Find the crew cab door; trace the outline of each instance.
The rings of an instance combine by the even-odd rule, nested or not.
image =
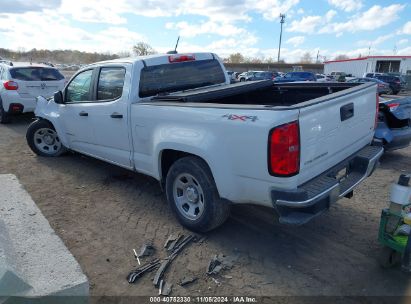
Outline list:
[[[92,150],[92,154],[97,157],[127,168],[132,168],[131,157],[131,140],[129,136],[128,113],[129,85],[124,85],[130,83],[132,64],[120,66],[118,65],[110,65],[98,68],[96,71],[95,88],[95,100],[88,110],[89,116],[88,118],[93,129],[94,135]]]
[[[123,89],[126,78],[129,82],[131,69],[127,72],[127,66],[104,66],[81,72],[72,79],[66,88],[65,93],[65,103],[61,112],[61,116],[67,134],[70,141],[70,148],[77,151],[125,167],[132,168],[130,158],[131,153],[127,120],[128,98],[128,91]]]
[[[84,153],[90,153],[94,138],[94,134],[88,115],[89,104],[93,102],[92,90],[93,84],[94,70],[90,69],[81,72],[72,78],[70,82],[67,86],[64,92],[65,98],[65,102],[60,109],[59,114],[59,118],[63,126],[63,128],[69,142],[69,147],[73,150]]]

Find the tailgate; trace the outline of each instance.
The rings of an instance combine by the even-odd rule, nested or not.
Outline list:
[[[374,131],[376,107],[376,98],[377,86],[374,84],[365,84],[319,98],[300,105],[301,106],[299,116],[301,146],[299,184],[303,183],[322,173],[340,162],[367,145],[372,141]]]

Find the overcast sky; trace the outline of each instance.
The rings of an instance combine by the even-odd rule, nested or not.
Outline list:
[[[74,49],[88,51],[109,52],[130,51],[133,44],[139,41],[146,41],[161,53],[173,48],[178,35],[181,35],[179,52],[212,51],[223,57],[236,52],[240,52],[249,57],[277,57],[279,34],[279,12],[287,14],[283,37],[282,58],[289,62],[297,60],[307,51],[315,58],[318,51],[329,60],[340,54],[345,54],[351,57],[370,55],[411,55],[411,2],[403,0],[394,1],[370,0],[185,0],[178,1],[164,0],[0,0],[0,47],[14,49]]]

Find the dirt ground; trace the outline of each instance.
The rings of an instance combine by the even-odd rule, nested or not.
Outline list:
[[[411,171],[411,147],[384,155],[380,168],[368,179],[358,187],[352,200],[344,199],[333,205],[329,211],[302,227],[281,226],[272,210],[247,206],[234,207],[230,218],[222,227],[208,234],[206,241],[201,244],[193,243],[178,256],[166,273],[165,280],[174,284],[172,295],[203,295],[304,296],[394,296],[411,295],[409,277],[397,268],[385,270],[379,267],[377,259],[381,249],[377,241],[377,234],[381,209],[387,206],[389,186],[402,173]],[[32,117],[26,115],[14,119],[13,124],[0,126],[0,173],[13,173],[18,177],[58,234],[76,258],[90,280],[92,296],[133,296],[137,295],[154,296],[158,294],[151,281],[154,273],[146,275],[134,285],[127,284],[126,276],[137,265],[132,253],[133,248],[139,249],[146,240],[152,240],[157,250],[155,256],[162,258],[167,255],[162,246],[169,234],[179,232],[187,235],[191,232],[182,228],[172,215],[161,190],[156,180],[77,154],[72,154],[54,159],[37,157],[29,149],[25,140],[25,131]],[[219,253],[235,258],[234,268],[214,277],[218,283],[204,273],[211,256]],[[192,275],[199,278],[196,282],[183,288],[177,284],[183,277]]]

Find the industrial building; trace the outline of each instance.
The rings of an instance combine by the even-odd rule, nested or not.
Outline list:
[[[381,73],[398,73],[404,75],[411,75],[411,56],[369,56],[352,59],[338,60],[324,62],[324,74],[331,74],[331,72],[344,72],[347,74],[351,74],[355,77],[362,77],[366,73],[378,72]]]

